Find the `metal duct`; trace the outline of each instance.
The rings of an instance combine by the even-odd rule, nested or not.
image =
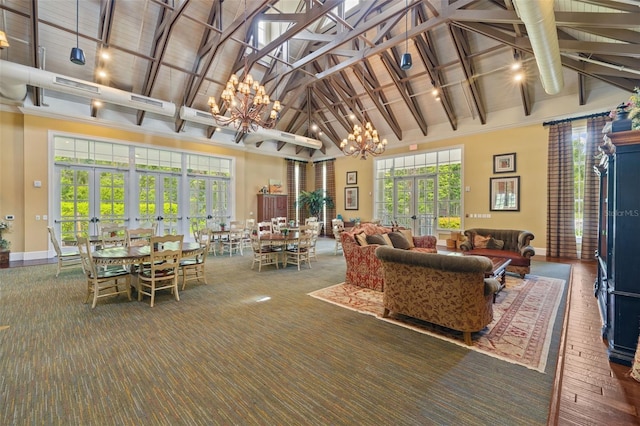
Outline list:
[[[321,141],[315,139],[311,139],[306,137],[277,130],[259,128],[259,130],[248,134],[245,138],[245,143],[252,143],[262,141],[267,139],[280,141],[314,149],[319,149],[323,146]],[[183,106],[179,109],[179,115],[181,119],[210,126],[219,126],[210,113]]]
[[[559,93],[564,84],[554,11],[554,0],[513,0],[516,12],[525,25],[537,63],[543,87],[547,93],[553,95]]]
[[[3,78],[0,82],[0,95],[6,98],[14,100],[23,100],[27,93],[27,85],[44,88],[54,91],[102,101],[166,116],[174,116],[176,107],[173,103],[144,96],[102,85],[56,74],[43,70],[7,61],[0,60],[0,74]]]

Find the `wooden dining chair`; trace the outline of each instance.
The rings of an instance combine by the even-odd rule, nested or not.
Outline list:
[[[208,241],[208,252],[217,255],[217,249],[219,241],[215,236],[214,231],[210,229],[205,227],[195,231],[195,240],[202,244]]]
[[[232,221],[230,222],[228,238],[222,241],[222,254],[224,254],[225,249],[229,251],[229,256],[232,256],[234,250],[242,256],[243,254],[243,247],[244,227],[241,221]]]
[[[130,229],[126,228],[125,231],[126,238],[125,245],[128,247],[145,246],[150,244],[150,238],[156,234],[153,228],[142,228]]]
[[[335,241],[334,251],[334,255],[337,255],[338,250],[342,250],[341,234],[344,232],[344,222],[340,219],[332,219],[332,226],[333,234]]]
[[[138,276],[138,301],[142,300],[143,295],[150,296],[150,308],[154,305],[157,290],[170,289],[176,300],[179,301],[178,281],[180,262],[182,258],[182,247],[184,235],[167,235],[165,236],[155,236],[151,238],[150,245],[150,261],[149,267],[142,270]]]
[[[58,241],[53,227],[47,227],[50,237],[50,239],[56,253],[57,263],[56,279],[60,273],[62,269],[72,268],[81,265],[81,260],[79,251],[77,247],[75,247],[72,249],[63,251],[60,246]]]
[[[252,233],[250,235],[253,257],[251,268],[252,270],[257,262],[258,264],[258,269],[260,273],[262,265],[275,265],[278,270],[278,259],[280,252],[273,250],[270,244],[261,241],[259,232]]]
[[[298,238],[294,240],[292,244],[288,246],[284,254],[286,256],[285,265],[292,264],[297,265],[298,270],[300,270],[300,266],[306,262],[311,270],[310,259],[310,251],[312,235],[309,233],[299,231]]]
[[[101,247],[103,248],[123,246],[126,246],[127,237],[126,236],[126,230],[127,228],[123,225],[117,225],[113,226],[101,227],[100,230]]]
[[[206,279],[205,268],[205,264],[208,256],[211,239],[207,238],[199,241],[201,248],[193,257],[183,258],[180,262],[180,273],[182,276],[182,286],[181,290],[184,290],[187,281],[198,281],[202,280],[204,284],[208,284]]]
[[[91,245],[88,238],[78,234],[77,239],[78,247],[83,269],[87,280],[87,295],[85,303],[92,299],[92,309],[96,307],[98,298],[110,297],[120,294],[126,294],[129,301],[131,300],[130,275],[128,272],[122,269],[105,269],[97,267],[91,252]]]

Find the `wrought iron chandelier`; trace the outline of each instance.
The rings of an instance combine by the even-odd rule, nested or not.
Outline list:
[[[387,143],[386,139],[380,140],[377,130],[373,126],[368,120],[364,125],[361,126],[357,124],[354,125],[353,130],[340,144],[340,148],[345,155],[357,157],[358,155],[362,160],[366,160],[368,155],[376,156],[381,154],[385,151]]]
[[[246,63],[244,81],[240,82],[236,74],[232,75],[223,91],[221,98],[226,109],[230,112],[230,116],[220,116],[220,110],[214,97],[209,97],[208,105],[215,120],[219,125],[232,125],[239,131],[245,134],[256,130],[260,127],[270,129],[274,127],[278,119],[281,106],[278,100],[274,101],[271,110],[268,114],[270,99],[264,88],[259,81],[254,80],[250,74],[246,73]]]
[[[222,93],[221,98],[223,105],[231,116],[221,116],[219,107],[214,97],[209,97],[208,103],[212,116],[218,124],[224,126],[233,125],[239,131],[245,134],[253,131],[257,131],[259,127],[270,129],[274,127],[279,117],[281,105],[278,100],[273,101],[273,105],[270,107],[271,100],[264,87],[248,73],[247,55],[244,59],[244,78],[241,83],[234,73],[228,81]],[[246,39],[246,27],[247,13],[245,0],[244,20],[245,34]]]

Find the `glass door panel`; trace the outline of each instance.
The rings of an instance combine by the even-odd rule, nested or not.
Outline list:
[[[99,221],[123,223],[127,221],[126,194],[127,172],[92,168],[70,167],[56,167],[59,195],[56,201],[55,213],[53,218],[56,225],[56,231],[60,236],[61,241],[75,241],[76,234],[96,235],[98,231],[98,225]]]
[[[401,226],[411,229],[415,235],[434,235],[435,202],[436,196],[435,191],[436,185],[434,177],[404,177],[395,179],[395,186],[394,190],[395,194],[394,216],[393,220]]]
[[[156,173],[140,173],[138,186],[140,203],[139,208],[139,220],[144,222],[149,221],[158,223],[157,235],[178,234],[180,229],[179,204],[178,187],[179,189],[179,177],[173,175],[169,175]]]

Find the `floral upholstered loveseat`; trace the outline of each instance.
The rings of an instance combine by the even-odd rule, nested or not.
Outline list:
[[[534,248],[530,245],[530,241],[534,239],[534,235],[530,232],[525,230],[516,230],[494,229],[474,228],[465,230],[466,241],[460,245],[460,249],[468,254],[495,257],[499,257],[511,259],[511,263],[507,267],[507,271],[516,273],[523,277],[530,272],[530,267],[531,259],[535,254]]]
[[[437,252],[436,246],[437,240],[435,236],[413,236],[410,230],[403,230],[394,232],[389,228],[369,223],[365,223],[359,226],[341,233],[342,246],[347,268],[345,283],[382,291],[383,291],[384,281],[381,264],[375,255],[375,251],[382,243],[404,248],[407,250],[433,253]],[[388,239],[380,239],[381,235],[387,235]],[[400,233],[404,236],[404,240],[400,237]]]
[[[427,254],[402,250],[382,246],[377,248],[375,254],[382,262],[385,283],[383,296],[384,318],[390,313],[398,313],[463,332],[465,344],[472,345],[471,333],[481,330],[493,320],[493,295],[500,287],[500,283],[492,278],[485,278],[485,272],[491,271],[492,263],[488,258],[480,256],[458,256],[439,254]]]

